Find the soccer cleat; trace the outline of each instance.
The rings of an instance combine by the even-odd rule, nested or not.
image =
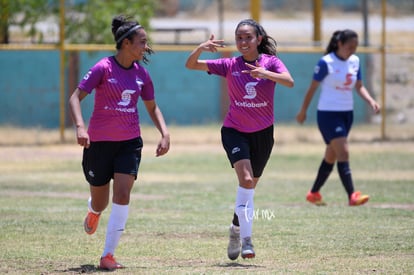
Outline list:
[[[358,206],[364,204],[369,200],[369,196],[367,195],[361,195],[361,192],[357,191],[353,193],[352,194],[349,200],[349,205],[352,206]]]
[[[95,232],[98,226],[100,215],[101,214],[96,214],[89,211],[84,221],[84,228],[86,233],[91,235],[92,234]]]
[[[239,227],[232,225],[231,225],[229,229],[229,242],[227,250],[228,256],[230,260],[236,260],[240,254],[241,249],[240,236],[240,231]]]
[[[111,253],[108,253],[106,256],[102,257],[101,256],[99,268],[102,269],[108,270],[112,270],[124,268],[124,266],[116,262],[115,258],[114,257]]]
[[[318,192],[313,192],[309,191],[306,197],[306,200],[309,202],[318,206],[323,206],[327,204],[322,200],[322,197],[320,193]]]
[[[242,240],[242,250],[241,255],[243,259],[248,258],[253,258],[255,257],[255,253],[253,249],[253,245],[250,237],[247,237]]]

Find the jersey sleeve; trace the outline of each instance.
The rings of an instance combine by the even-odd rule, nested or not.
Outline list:
[[[328,72],[328,67],[326,61],[325,61],[322,59],[321,58],[317,64],[314,69],[313,80],[320,82],[327,76]]]
[[[271,57],[275,59],[273,59],[271,69],[272,67],[272,71],[278,73],[289,72],[287,68],[284,63],[280,59],[276,57]]]
[[[100,62],[99,62],[96,64],[86,73],[81,81],[78,86],[79,89],[84,91],[88,93],[91,93],[93,89],[94,89],[101,83],[102,79],[104,76],[104,71],[105,71],[102,63]]]
[[[362,79],[361,72],[361,68],[360,63],[358,68],[357,75],[357,80],[361,80]]]
[[[142,88],[141,95],[142,100],[147,101],[154,100],[155,96],[154,87],[153,82],[148,72],[148,71],[145,70],[146,77],[145,78],[146,80]]]
[[[225,77],[227,73],[228,67],[226,60],[227,59],[221,58],[213,60],[207,60],[208,72],[209,74],[213,74]]]

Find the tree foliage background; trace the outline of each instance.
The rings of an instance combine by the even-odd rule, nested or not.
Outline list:
[[[130,15],[148,30],[150,20],[157,6],[158,0],[125,0],[121,1],[103,0],[65,0],[65,39],[67,43],[85,43],[108,44],[113,43],[113,37],[111,31],[111,21],[114,16],[120,14]],[[52,19],[58,26],[59,22],[59,16],[60,0],[0,0],[0,43],[9,43],[10,39],[10,26],[19,26],[22,32],[25,36],[29,37],[32,43],[44,43],[44,34],[36,28],[36,24],[47,19]]]
[[[136,19],[144,28],[149,29],[150,18],[153,16],[156,5],[156,1],[150,0],[129,0],[125,1],[99,0],[89,0],[77,5],[71,5],[67,8],[65,16],[65,35],[68,41],[72,43],[102,43],[109,44],[114,42],[111,30],[111,23],[112,19],[115,15],[122,14],[129,15]]]
[[[43,35],[36,30],[36,23],[45,19],[46,16],[56,14],[58,10],[54,5],[58,4],[58,0],[51,1],[45,0],[0,0],[0,43],[9,43],[10,36],[9,32],[12,25],[20,26],[25,35],[31,38],[32,41],[43,42]]]

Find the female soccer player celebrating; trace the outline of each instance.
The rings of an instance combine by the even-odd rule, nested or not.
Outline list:
[[[348,196],[349,205],[353,206],[362,205],[369,200],[369,195],[363,195],[358,191],[355,192],[350,169],[349,160],[348,142],[347,138],[351,128],[353,120],[353,89],[355,88],[358,93],[371,107],[377,114],[380,110],[380,106],[369,94],[362,82],[359,58],[355,54],[358,44],[358,36],[356,32],[348,29],[334,32],[324,55],[315,68],[312,81],[305,96],[303,104],[296,118],[299,123],[303,123],[306,118],[306,112],[316,90],[321,84],[321,91],[318,104],[317,119],[319,129],[327,146],[326,145],[325,155],[319,168],[317,176],[312,188],[307,194],[306,199],[311,203],[318,205],[323,205],[325,204],[319,191],[327,179],[333,169],[335,162],[337,162],[337,168],[340,178]]]
[[[131,190],[136,179],[141,158],[142,141],[137,106],[138,98],[141,97],[150,116],[161,135],[161,139],[156,150],[156,156],[162,156],[168,152],[170,143],[169,134],[162,114],[155,101],[153,84],[151,78],[146,69],[136,61],[142,60],[147,62],[146,53],[153,53],[148,46],[146,33],[144,29],[138,22],[123,16],[116,16],[112,22],[112,31],[116,43],[117,53],[113,56],[105,57],[95,64],[84,77],[70,98],[69,103],[71,113],[76,129],[77,143],[84,147],[82,165],[85,176],[90,186],[90,197],[88,203],[89,210],[84,222],[84,228],[87,234],[92,234],[96,231],[101,213],[107,207],[110,193],[110,182],[113,178],[113,185],[112,208],[107,227],[105,247],[100,262],[100,268],[110,270],[124,267],[113,258],[114,253],[126,224]],[[87,131],[82,115],[80,102],[95,89],[95,104]]]
[[[274,116],[274,93],[276,83],[293,88],[294,82],[286,67],[276,55],[276,41],[266,33],[262,26],[252,19],[240,21],[235,30],[235,40],[237,48],[241,55],[236,57],[228,58],[221,58],[214,60],[200,60],[199,57],[203,51],[217,52],[217,48],[223,47],[223,40],[215,40],[213,35],[206,41],[193,50],[186,62],[186,68],[206,71],[226,78],[230,101],[230,105],[221,130],[222,143],[232,167],[234,167],[239,183],[236,196],[235,211],[230,229],[230,241],[228,247],[228,257],[232,260],[237,259],[240,254],[244,258],[254,258],[255,254],[251,240],[254,205],[254,190],[269,158],[274,144],[273,130]]]

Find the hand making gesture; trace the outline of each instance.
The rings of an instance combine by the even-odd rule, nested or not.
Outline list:
[[[208,41],[202,43],[193,50],[190,55],[186,62],[186,67],[190,69],[201,70],[207,71],[208,67],[205,60],[200,60],[198,59],[200,55],[203,51],[216,52],[218,51],[217,48],[221,48],[225,47],[223,43],[224,43],[224,40],[215,40],[213,34],[211,34],[209,40],[206,40]]]
[[[221,48],[225,47],[224,42],[224,40],[215,40],[214,38],[214,34],[211,34],[209,40],[200,44],[199,47],[201,49],[204,51],[217,52],[217,47]]]
[[[288,87],[292,87],[293,85],[293,80],[289,72],[276,73],[268,70],[264,67],[260,66],[259,61],[256,60],[255,65],[249,64],[250,63],[245,63],[245,65],[251,70],[242,70],[242,73],[249,74],[252,78],[259,79],[268,79],[275,82],[279,83]]]
[[[242,70],[242,73],[250,74],[251,77],[256,78],[265,78],[265,72],[267,71],[263,66],[262,68],[257,60],[255,63],[255,66],[251,64],[247,63],[244,64],[252,70]]]

